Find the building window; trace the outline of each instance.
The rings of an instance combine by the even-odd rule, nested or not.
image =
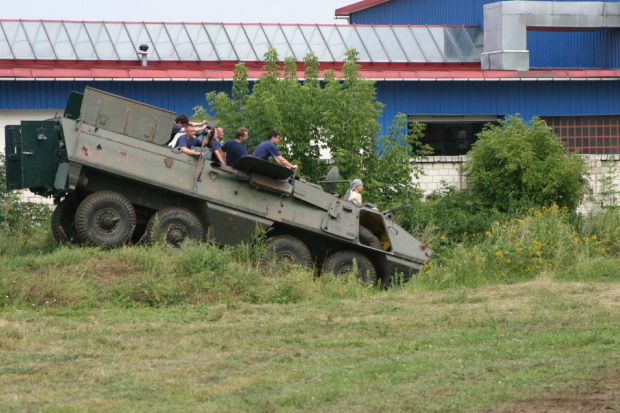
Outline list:
[[[558,137],[566,144],[567,151],[585,154],[620,154],[620,115],[614,115],[612,116],[585,116],[563,117],[541,117]]]
[[[464,155],[471,150],[472,145],[477,139],[477,134],[481,132],[485,124],[490,123],[497,124],[498,116],[493,116],[445,115],[411,115],[407,117],[409,121],[415,121],[426,124],[426,128],[421,142],[429,145],[433,148],[434,152],[431,156],[451,156]]]

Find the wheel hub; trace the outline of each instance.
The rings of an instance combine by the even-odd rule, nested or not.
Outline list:
[[[95,223],[97,230],[101,233],[110,235],[115,233],[119,231],[120,225],[119,226],[120,217],[116,210],[111,209],[107,208],[99,211],[95,217]]]
[[[166,233],[166,241],[174,245],[179,245],[189,236],[189,232],[185,226],[172,224],[167,228]]]

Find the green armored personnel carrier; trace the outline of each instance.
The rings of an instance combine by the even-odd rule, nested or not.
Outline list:
[[[315,266],[325,272],[340,274],[354,269],[354,260],[363,279],[372,282],[380,278],[385,285],[396,272],[408,277],[429,261],[432,251],[393,221],[391,211],[381,212],[341,199],[318,185],[299,178],[288,168],[253,158],[242,158],[234,165],[222,165],[172,150],[167,145],[175,117],[174,113],[87,87],[84,94],[72,93],[62,117],[41,121],[24,121],[20,125],[6,126],[7,189],[28,188],[36,194],[54,198],[57,205],[52,216],[52,231],[57,241],[113,248],[133,240],[143,239],[151,241],[161,233],[169,243],[177,244],[186,239],[208,240],[224,246],[253,242],[258,227],[268,234],[264,262],[288,260],[306,266]],[[378,239],[382,248],[373,248],[359,242],[359,226],[367,227]]]

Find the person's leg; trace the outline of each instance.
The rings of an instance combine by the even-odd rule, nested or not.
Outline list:
[[[383,251],[382,245],[378,238],[368,229],[360,224],[359,229],[359,238],[361,243],[372,247]]]
[[[381,287],[385,288],[388,286],[390,279],[389,267],[385,256],[381,254],[376,257],[373,261],[378,273],[378,277],[381,281]],[[361,243],[376,249],[383,251],[383,247],[379,239],[368,229],[360,224],[359,229],[359,238]]]

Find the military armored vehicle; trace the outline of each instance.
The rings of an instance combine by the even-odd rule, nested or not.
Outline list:
[[[315,266],[325,272],[340,274],[354,269],[354,262],[364,280],[372,282],[379,277],[384,284],[397,272],[408,277],[429,261],[432,251],[393,221],[392,211],[382,212],[344,200],[313,183],[295,176],[294,171],[272,163],[249,157],[242,158],[234,165],[221,165],[210,161],[210,156],[199,157],[183,154],[167,146],[175,116],[174,113],[87,87],[83,93],[71,93],[63,116],[43,121],[24,121],[19,125],[6,126],[7,189],[28,188],[36,194],[54,198],[56,206],[51,221],[53,235],[58,241],[112,248],[134,240],[152,241],[159,235],[173,245],[188,239],[209,241],[222,245],[252,243],[259,227],[267,236],[264,263],[289,261],[306,266]],[[359,240],[359,225],[369,229],[381,242],[381,249],[363,245]]]

